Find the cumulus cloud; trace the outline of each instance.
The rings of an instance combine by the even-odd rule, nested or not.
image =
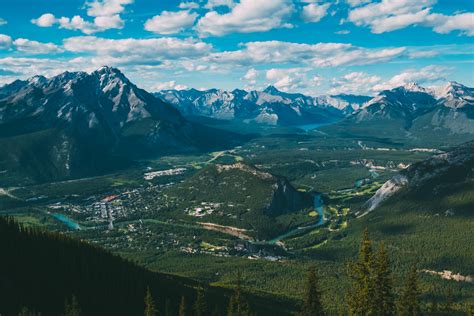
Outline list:
[[[364,72],[353,72],[345,75],[339,78],[333,78],[331,82],[331,88],[329,91],[330,94],[363,94],[372,92],[374,85],[378,84],[381,80],[381,78],[377,76],[368,74]]]
[[[37,41],[21,38],[17,38],[13,43],[17,50],[23,52],[28,53],[33,55],[46,54],[57,53],[62,52],[62,49],[56,45],[52,43],[42,43]]]
[[[355,7],[372,2],[372,0],[347,0],[347,2],[351,7]]]
[[[241,80],[245,82],[245,89],[254,89],[254,88],[257,83],[258,71],[254,68],[250,68],[246,73],[241,79]]]
[[[228,13],[222,14],[216,11],[211,11],[207,13],[198,21],[197,29],[202,36],[214,35],[215,36],[222,36],[231,33],[241,33],[262,32],[277,28],[286,28],[293,26],[286,21],[294,11],[293,1],[289,0],[274,0],[270,1],[264,0],[241,0]]]
[[[237,4],[233,1],[235,0],[208,0],[205,6],[204,7],[208,9],[213,9],[217,7],[226,7],[231,8],[235,6]]]
[[[53,14],[48,13],[44,14],[37,19],[30,20],[32,23],[38,26],[43,27],[50,27],[57,24],[61,28],[71,30],[78,30],[86,34],[91,34],[104,31],[110,29],[120,29],[124,27],[124,22],[119,15],[105,16],[98,16],[94,18],[93,22],[85,21],[81,16],[77,15],[71,18],[67,17],[56,18]]]
[[[374,91],[378,91],[392,89],[409,83],[414,82],[421,84],[431,84],[438,81],[444,81],[449,70],[448,68],[434,65],[430,65],[420,69],[408,69],[399,74],[394,76],[387,81],[376,85],[371,89]]]
[[[104,63],[117,65],[118,64],[158,64],[170,59],[173,60],[181,58],[194,58],[206,55],[212,49],[212,45],[192,39],[164,38],[142,39],[126,38],[128,39],[109,39],[91,36],[81,36],[65,39],[63,45],[66,50],[77,53],[90,53],[95,54],[100,61]]]
[[[318,67],[331,67],[345,65],[364,65],[382,62],[392,60],[402,56],[407,49],[403,47],[380,49],[369,49],[342,43],[329,43],[305,44],[277,41],[267,41],[263,42],[251,42],[243,44],[246,48],[239,50],[214,53],[207,57],[208,61],[220,63],[230,63],[243,65],[264,64],[279,64],[284,63],[307,64]]]
[[[1,18],[0,19],[0,26],[5,25],[8,23],[5,19]]]
[[[179,84],[177,84],[175,80],[171,81],[159,83],[153,86],[152,89],[153,91],[170,90],[185,90],[189,88],[185,85]]]
[[[198,3],[194,2],[181,2],[178,7],[181,9],[197,9],[201,6]]]
[[[4,50],[6,49],[10,49],[10,48],[12,44],[12,38],[9,36],[4,34],[0,34],[0,49]]]
[[[164,11],[159,15],[157,15],[150,19],[146,21],[145,26],[145,30],[159,34],[175,34],[193,26],[196,19],[198,15],[186,10],[174,12]]]
[[[45,13],[38,18],[36,19],[32,19],[31,22],[36,25],[40,27],[50,27],[57,23],[57,19],[56,18],[53,14],[49,13]]]
[[[36,25],[42,27],[52,27],[53,25],[57,25],[61,28],[71,30],[77,30],[89,35],[92,34],[110,29],[122,29],[125,23],[119,14],[125,10],[124,6],[133,3],[135,0],[105,0],[99,1],[86,2],[88,16],[93,17],[93,21],[88,21],[78,15],[71,17],[57,17],[51,13],[45,13],[36,19],[32,19],[31,22]]]
[[[331,4],[330,3],[322,4],[312,3],[303,7],[303,10],[301,14],[302,17],[305,22],[313,22],[311,23],[319,22],[321,19],[327,15],[327,11]]]
[[[86,2],[86,6],[88,7],[87,14],[89,16],[95,17],[106,16],[113,16],[123,12],[125,9],[125,5],[132,4],[135,0],[100,0],[98,1]]]
[[[382,33],[402,29],[414,25],[420,25],[430,27],[437,33],[449,33],[456,30],[468,36],[474,36],[474,13],[459,13],[452,15],[448,15],[432,13],[433,6],[438,0],[400,0],[396,1],[390,0],[383,0],[380,2],[375,2],[354,8],[349,13],[348,20],[359,26],[368,26],[373,33]]]
[[[320,85],[322,78],[318,76],[314,76],[310,80],[308,77],[308,73],[310,69],[304,68],[271,68],[266,73],[266,78],[269,82],[277,88],[283,91],[287,92],[296,91]]]

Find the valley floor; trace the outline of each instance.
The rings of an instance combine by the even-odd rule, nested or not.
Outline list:
[[[406,268],[417,259],[421,269],[432,271],[448,270],[467,276],[474,275],[472,254],[474,239],[471,208],[474,203],[474,186],[467,186],[460,190],[439,195],[438,200],[424,201],[424,209],[408,212],[407,207],[418,207],[415,201],[399,201],[389,209],[385,208],[362,218],[357,218],[364,209],[364,204],[384,182],[397,172],[446,148],[421,148],[384,139],[348,137],[330,137],[317,131],[284,133],[268,133],[234,149],[191,156],[172,156],[140,162],[139,166],[118,173],[85,179],[23,187],[4,187],[0,189],[0,214],[14,215],[21,223],[64,232],[102,246],[133,260],[153,270],[189,277],[222,286],[232,286],[237,272],[242,272],[245,287],[254,291],[260,291],[297,300],[303,291],[303,284],[308,267],[315,265],[319,275],[324,302],[335,313],[343,301],[347,280],[345,276],[345,263],[355,256],[362,231],[368,225],[376,243],[383,240],[395,263],[396,285],[400,287]],[[190,200],[184,206],[173,193],[173,188],[209,164],[220,163],[235,163],[242,161],[261,169],[286,178],[299,190],[320,195],[322,202],[318,207],[279,220],[288,228],[283,232],[265,239],[256,239],[251,228],[244,223],[235,226],[218,224],[233,216],[232,205],[223,205],[217,196],[203,203]],[[424,297],[428,300],[444,295],[440,288],[448,286],[454,289],[456,305],[474,304],[474,284],[470,281],[445,280],[435,273],[423,273],[422,278]]]

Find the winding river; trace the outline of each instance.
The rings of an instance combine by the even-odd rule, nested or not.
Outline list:
[[[317,221],[316,223],[311,225],[298,227],[291,230],[267,242],[269,244],[275,244],[280,241],[286,238],[290,237],[299,233],[304,230],[308,230],[322,225],[325,223],[324,212],[324,205],[321,194],[314,194],[313,201],[314,208],[315,210],[318,214]]]

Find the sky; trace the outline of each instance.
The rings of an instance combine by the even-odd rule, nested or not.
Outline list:
[[[137,85],[152,92],[165,89],[263,89],[270,84],[283,91],[314,95],[346,93],[374,95],[380,91],[413,82],[429,87],[440,86],[450,80],[474,87],[474,0],[337,0],[331,1],[309,0],[27,0],[0,0],[0,86],[18,79],[25,79],[35,75],[53,76],[66,71],[92,71],[106,65],[118,68]]]

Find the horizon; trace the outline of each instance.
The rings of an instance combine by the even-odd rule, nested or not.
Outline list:
[[[434,95],[436,95],[437,91],[453,83],[461,85],[470,88],[468,85],[454,80],[446,80],[435,86],[424,86],[415,81],[407,82],[401,85],[378,91],[373,91],[372,94],[350,93],[334,93],[336,94],[323,93],[315,95],[292,91],[287,91],[280,89],[273,84],[268,85],[259,89],[253,89],[238,88],[228,89],[212,88],[202,89],[194,87],[186,87],[181,89],[175,88],[176,89],[148,90],[144,89],[151,93],[156,93],[172,91],[187,91],[194,90],[204,92],[215,90],[225,92],[232,92],[238,90],[249,92],[265,92],[269,89],[272,88],[282,93],[293,95],[300,94],[311,97],[347,95],[362,96],[368,96],[373,97],[378,95],[384,91],[405,87],[412,85],[416,85],[426,89]],[[47,76],[39,74],[23,79],[17,78],[10,82],[0,85],[0,88],[12,84],[17,80],[30,81],[35,78],[40,77],[51,79],[66,73],[84,73],[89,74],[99,71],[103,68],[108,68],[117,70],[125,76],[129,80],[128,76],[120,68],[106,65],[105,65],[91,71],[73,71],[65,70],[64,72],[51,76]],[[138,84],[137,88],[142,88]],[[132,81],[133,84],[136,84]]]

